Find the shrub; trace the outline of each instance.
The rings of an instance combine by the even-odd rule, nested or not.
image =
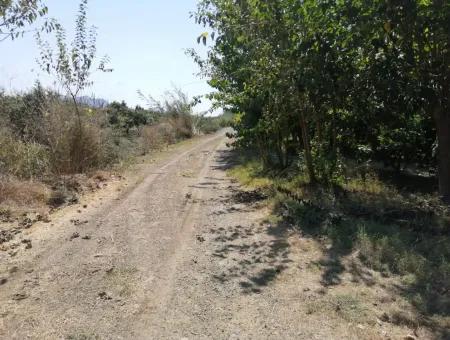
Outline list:
[[[146,126],[142,128],[140,133],[141,137],[141,145],[143,153],[147,153],[153,150],[158,150],[162,148],[166,144],[171,141],[167,141],[167,133],[162,125],[154,125],[152,126]]]
[[[3,132],[0,136],[0,173],[13,175],[18,177],[27,179],[36,178],[41,178],[49,172],[50,168],[48,150],[42,145],[32,142],[28,143],[15,139],[12,135],[8,135],[7,132]]]
[[[54,102],[49,108],[44,127],[45,135],[45,141],[50,151],[51,164],[54,172],[58,174],[67,174],[80,173],[94,168],[98,166],[102,163],[103,155],[102,131],[95,123],[87,121],[82,123],[81,130],[73,114],[71,114],[73,109],[64,102]]]
[[[174,115],[168,119],[168,122],[172,127],[174,131],[176,140],[181,140],[191,138],[193,135],[193,128],[192,119],[190,115],[186,114],[179,114],[181,115],[176,114],[178,115]]]

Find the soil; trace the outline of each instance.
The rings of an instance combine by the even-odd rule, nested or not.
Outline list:
[[[338,287],[323,283],[323,245],[298,233],[290,225],[281,225],[267,219],[269,211],[262,195],[245,190],[227,176],[226,171],[230,164],[230,155],[224,132],[179,145],[160,155],[155,162],[142,164],[125,174],[126,180],[113,182],[99,191],[84,197],[79,203],[51,214],[51,223],[37,222],[20,236],[27,241],[16,240],[15,253],[0,250],[0,339],[362,339],[401,339],[409,337],[429,338],[425,330],[391,324],[385,312],[395,302],[380,285],[370,284],[364,278],[377,282],[376,274],[360,272],[346,278]]]

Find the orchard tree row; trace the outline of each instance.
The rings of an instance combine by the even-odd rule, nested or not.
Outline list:
[[[201,0],[193,17],[208,30],[199,37],[199,41],[209,45],[207,58],[203,59],[191,52],[211,84],[217,91],[212,95],[217,103],[235,112],[236,144],[256,148],[266,166],[285,168],[300,155],[311,182],[331,182],[341,175],[345,158],[362,163],[373,161],[400,170],[406,167],[436,172],[439,182],[439,191],[444,200],[450,201],[450,2],[442,0],[275,0],[271,1],[251,0]]]

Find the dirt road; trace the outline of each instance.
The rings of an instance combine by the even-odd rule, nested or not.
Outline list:
[[[78,206],[67,209],[53,217],[52,224],[35,225],[29,234],[33,247],[13,257],[0,253],[0,278],[4,279],[0,287],[0,338],[5,339],[279,339],[382,338],[381,333],[366,329],[357,323],[333,318],[326,311],[315,313],[315,301],[321,301],[326,293],[320,285],[320,273],[305,272],[303,254],[307,249],[310,263],[315,252],[309,240],[296,237],[290,231],[263,221],[266,211],[260,204],[260,197],[244,192],[225,175],[230,153],[225,145],[226,139],[223,132],[180,147],[155,163],[141,166],[145,176],[120,192],[114,189],[101,193],[89,200],[86,207]]]

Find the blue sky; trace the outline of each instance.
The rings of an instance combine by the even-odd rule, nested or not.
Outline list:
[[[111,58],[110,66],[115,70],[111,73],[95,73],[93,77],[94,85],[86,91],[87,96],[93,94],[97,97],[109,100],[124,100],[131,105],[143,104],[137,93],[137,89],[158,99],[174,84],[191,96],[204,94],[211,91],[205,80],[197,77],[198,68],[189,57],[185,55],[184,49],[194,47],[201,54],[205,54],[205,47],[198,45],[196,39],[204,30],[202,26],[197,25],[188,14],[196,8],[196,0],[131,0],[127,1],[109,0],[89,0],[88,22],[98,27],[98,37],[97,44],[98,56],[107,55]],[[51,86],[54,81],[41,72],[36,62],[38,50],[32,33],[18,40],[1,42],[3,52],[0,61],[0,86],[6,90],[18,91],[30,88],[36,79],[40,79],[46,86]],[[77,0],[46,0],[50,17],[56,18],[67,30],[69,38],[73,32],[74,21],[79,3]],[[197,110],[207,109],[209,104],[204,102]]]

